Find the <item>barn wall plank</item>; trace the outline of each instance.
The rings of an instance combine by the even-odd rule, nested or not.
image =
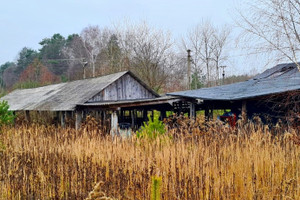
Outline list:
[[[99,93],[89,100],[89,102],[110,101],[124,100],[135,99],[151,98],[155,98],[155,96],[147,89],[131,76],[128,74],[126,74]]]

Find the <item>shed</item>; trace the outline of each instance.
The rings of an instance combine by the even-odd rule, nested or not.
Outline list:
[[[64,124],[64,119],[67,113],[76,113],[76,125],[77,129],[82,117],[84,117],[84,112],[79,105],[98,103],[127,101],[149,99],[154,99],[160,96],[130,71],[126,71],[99,77],[73,81],[64,83],[56,84],[30,89],[18,89],[1,98],[0,100],[7,100],[11,111],[25,111],[26,115],[28,115],[29,111],[50,111],[60,113],[61,122]]]
[[[286,63],[284,64],[280,64],[272,68],[267,70],[251,79],[247,81],[231,84],[207,88],[169,93],[166,95],[172,96],[189,98],[202,102],[196,106],[197,109],[206,109],[206,115],[209,115],[210,109],[221,109],[230,108],[234,110],[234,112],[240,113],[242,111],[248,111],[248,115],[252,115],[255,113],[273,113],[275,116],[274,110],[271,109],[272,105],[270,105],[270,97],[276,96],[290,92],[300,90],[300,74],[295,63]]]
[[[99,77],[92,78],[45,86],[31,89],[18,89],[1,98],[0,100],[7,100],[11,110],[14,111],[74,111],[77,104],[82,104],[87,102],[108,101],[116,101],[134,99],[158,98],[160,96],[156,93],[130,71],[126,71]]]

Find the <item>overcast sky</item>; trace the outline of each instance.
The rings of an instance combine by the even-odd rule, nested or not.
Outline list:
[[[0,13],[0,24],[1,28],[0,35],[0,64],[10,61],[15,61],[18,53],[24,46],[38,50],[40,47],[39,42],[46,37],[51,37],[54,33],[59,33],[66,37],[67,35],[75,33],[80,33],[83,28],[89,25],[99,25],[101,27],[111,26],[115,22],[121,21],[126,18],[134,22],[138,22],[145,19],[151,26],[170,31],[174,38],[179,38],[203,19],[208,19],[215,25],[234,24],[231,15],[234,10],[236,0],[137,0],[113,0],[46,0],[5,0],[1,0]]]

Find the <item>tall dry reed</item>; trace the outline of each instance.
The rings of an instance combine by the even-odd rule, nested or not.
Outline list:
[[[101,183],[101,194],[114,199],[150,199],[152,178],[161,177],[160,193],[162,199],[300,199],[300,159],[300,148],[293,138],[293,132],[275,135],[266,126],[250,124],[239,129],[233,130],[227,127],[216,125],[203,128],[189,124],[190,129],[178,128],[168,130],[169,135],[152,140],[132,138],[126,139],[99,136],[98,131],[83,129],[79,131],[39,125],[21,126],[15,128],[9,127],[4,127],[0,136],[0,199],[84,199],[92,196],[88,194]],[[178,137],[169,137],[177,133]],[[188,130],[188,134],[181,135]],[[95,191],[100,192],[99,188]]]

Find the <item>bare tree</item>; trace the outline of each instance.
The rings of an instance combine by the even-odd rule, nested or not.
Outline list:
[[[248,42],[251,40],[252,48],[254,51],[268,53],[275,53],[279,55],[280,60],[288,60],[295,63],[300,71],[299,59],[300,53],[300,38],[299,34],[300,28],[300,4],[299,0],[257,0],[253,1],[247,1],[245,9],[238,9],[238,15],[240,20],[236,20],[236,23],[244,30],[243,39]]]
[[[265,53],[271,55],[277,55],[272,58],[278,61],[287,61],[295,63],[300,72],[299,55],[300,57],[300,38],[299,34],[300,28],[300,4],[299,0],[257,0],[247,2],[244,9],[239,9],[238,12],[239,20],[235,22],[244,30],[242,39],[247,43],[248,42],[250,48],[252,48],[252,53],[258,52],[259,53]],[[299,92],[295,91],[287,92],[282,95],[278,95],[268,98],[268,101],[273,101],[274,111],[282,111],[286,114],[286,118],[299,122]]]
[[[212,47],[212,59],[214,63],[215,61],[216,77],[216,83],[218,86],[220,78],[220,73],[219,68],[220,70],[220,64],[228,59],[227,52],[225,52],[226,48],[228,45],[229,41],[228,39],[231,31],[230,30],[228,27],[225,26],[221,29],[215,29],[215,33],[213,35],[213,43],[211,49]]]
[[[164,88],[166,92],[170,92],[186,90],[186,81],[183,81],[187,79],[186,72],[187,66],[186,55],[186,51],[183,55],[179,52],[175,52],[170,56],[170,60],[172,61],[172,67],[169,68],[168,73],[169,76]]]
[[[166,83],[168,79],[170,70],[174,64],[174,59],[172,59],[173,53],[173,48],[172,50],[173,43],[170,34],[164,32],[160,30],[155,29],[144,22],[136,25],[128,24],[121,29],[116,30],[119,34],[120,41],[120,45],[123,52],[123,56],[130,60],[130,69],[134,71],[140,77],[151,87],[157,91],[159,91]]]
[[[84,65],[83,62],[85,62],[88,57],[87,53],[83,46],[83,42],[80,36],[76,34],[69,36],[68,41],[67,39],[67,44],[63,50],[62,51],[63,54],[66,59],[66,63],[68,64],[68,72],[67,72],[69,81],[70,80],[77,79],[81,79],[83,75],[83,69]]]
[[[82,43],[88,57],[88,60],[92,67],[92,76],[95,77],[95,68],[98,56],[99,56],[101,51],[105,48],[108,41],[110,35],[108,30],[102,30],[102,32],[98,26],[89,26],[85,28],[84,28],[81,33],[80,35],[82,40]]]
[[[84,60],[92,67],[92,77],[94,77],[98,74],[102,74],[102,71],[106,70],[99,68],[105,67],[107,61],[104,55],[105,55],[107,51],[107,47],[110,38],[112,34],[111,30],[105,28],[100,30],[99,26],[88,26],[82,30],[81,35],[73,35],[68,40],[66,47],[64,48],[63,53],[68,60],[69,63],[72,67],[68,69],[78,71],[78,66],[84,67],[82,66]],[[98,69],[96,72],[96,68]]]
[[[185,50],[190,49],[192,50],[193,57],[194,69],[195,73],[199,73],[200,74],[204,73],[206,78],[207,84],[210,85],[213,77],[211,73],[213,68],[216,68],[216,81],[219,77],[219,67],[221,62],[225,61],[227,57],[223,55],[225,55],[224,49],[228,43],[228,39],[230,32],[229,28],[224,27],[220,30],[216,28],[208,21],[204,21],[199,24],[190,31],[188,32],[187,37],[182,40],[182,43]]]

